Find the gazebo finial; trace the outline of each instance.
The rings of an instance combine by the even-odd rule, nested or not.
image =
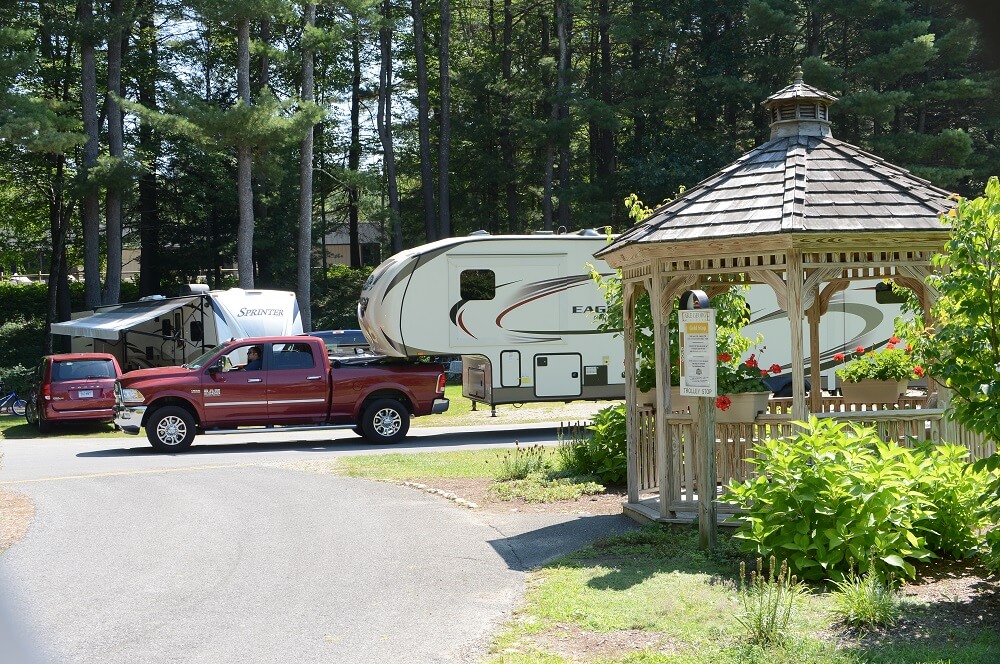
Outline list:
[[[804,84],[803,74],[803,70],[801,64],[800,64],[795,67],[793,74],[793,84]]]

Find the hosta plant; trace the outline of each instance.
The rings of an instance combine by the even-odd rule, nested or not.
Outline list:
[[[932,523],[933,509],[927,498],[916,489],[919,467],[903,447],[880,440],[873,429],[856,425],[812,418],[809,423],[801,423],[797,434],[787,439],[768,439],[755,446],[753,460],[757,476],[740,483],[729,484],[729,500],[745,510],[744,521],[736,535],[759,555],[773,555],[786,560],[799,577],[807,580],[842,579],[848,573],[851,560],[858,561],[863,574],[871,566],[880,577],[892,572],[909,577],[915,577],[914,563],[927,560],[934,554],[927,548],[924,524]]]

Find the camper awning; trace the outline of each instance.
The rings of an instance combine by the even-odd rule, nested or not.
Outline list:
[[[110,340],[117,340],[121,331],[166,314],[191,302],[198,300],[200,296],[173,298],[142,301],[124,304],[113,308],[103,310],[86,317],[52,324],[50,331],[54,334]]]

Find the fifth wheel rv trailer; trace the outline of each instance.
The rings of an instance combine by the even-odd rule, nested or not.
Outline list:
[[[501,235],[482,234],[446,239],[400,252],[377,267],[362,288],[358,315],[363,331],[377,353],[403,357],[449,354],[463,356],[463,394],[474,401],[493,405],[525,402],[614,399],[624,399],[624,345],[620,337],[597,329],[594,313],[605,308],[603,295],[590,277],[588,262],[604,275],[614,273],[607,264],[594,258],[593,253],[607,244],[604,236],[592,230],[569,234]]]
[[[232,289],[210,291],[206,285],[192,284],[184,287],[180,297],[151,296],[136,302],[100,307],[94,311],[77,314],[72,320],[53,324],[50,331],[54,334],[71,336],[73,352],[105,352],[115,355],[124,371],[147,367],[180,365],[198,356],[218,343],[234,338],[293,335],[304,332],[295,293],[289,291]]]
[[[374,352],[392,356],[462,355],[464,397],[489,404],[624,398],[624,343],[620,335],[598,331],[594,314],[605,306],[602,295],[590,276],[588,263],[604,276],[614,272],[609,266],[592,255],[606,244],[606,238],[591,230],[571,234],[497,235],[480,234],[446,239],[399,252],[376,268],[362,288],[357,318]],[[892,335],[894,322],[902,310],[877,280],[852,283],[849,289],[834,296],[821,326],[823,388],[834,389],[835,354],[884,345]],[[778,364],[787,372],[791,365],[789,322],[768,285],[755,285],[747,295],[752,321],[743,333],[751,339],[761,335],[765,363]],[[802,331],[808,345],[808,325]]]

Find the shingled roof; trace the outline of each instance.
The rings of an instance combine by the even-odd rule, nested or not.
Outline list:
[[[616,240],[595,255],[604,256],[630,245],[797,233],[854,233],[894,231],[947,231],[939,216],[954,206],[950,193],[872,154],[832,137],[829,127],[828,106],[836,100],[833,96],[804,84],[799,75],[794,83],[764,101],[772,119],[772,139],[752,150],[620,235]]]

